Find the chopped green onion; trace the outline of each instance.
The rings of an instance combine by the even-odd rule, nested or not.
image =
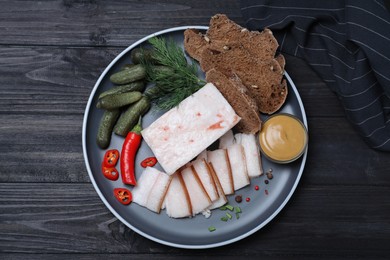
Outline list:
[[[227,206],[226,204],[226,208],[230,210],[231,211],[233,211],[234,207],[233,209],[233,206],[232,206],[228,204]]]
[[[221,221],[227,222],[228,220],[229,219],[225,216],[223,217],[221,217]]]
[[[222,206],[218,208],[221,210],[224,211],[228,208],[226,206]]]
[[[240,217],[240,213],[242,213],[242,211],[240,207],[238,206],[233,207],[233,206],[229,204],[225,204],[225,205],[220,207],[219,209],[224,211],[228,210],[234,212],[236,216],[236,219],[239,219]],[[221,220],[226,222],[227,221],[230,219],[232,219],[232,214],[231,214],[227,212],[225,216],[221,218]]]
[[[216,230],[217,229],[213,226],[211,226],[208,228],[209,232],[212,232]]]

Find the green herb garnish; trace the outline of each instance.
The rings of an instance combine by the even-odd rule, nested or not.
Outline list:
[[[233,206],[229,204],[226,204],[220,207],[219,208],[219,209],[224,211],[227,210],[233,211],[234,207]]]
[[[228,217],[224,216],[225,217],[221,217],[221,221],[227,222],[228,221]]]
[[[208,228],[209,232],[212,232],[216,230],[217,229],[213,226],[211,226]]]
[[[197,77],[198,67],[194,62],[188,63],[183,50],[171,39],[166,40],[165,38],[157,37],[149,38],[149,42],[153,47],[153,52],[152,57],[160,66],[156,66],[149,60],[142,60],[141,63],[146,67],[147,80],[150,82],[154,82],[159,91],[154,91],[149,97],[159,110],[168,110],[178,105],[183,100],[198,90],[207,83]],[[165,67],[165,69],[161,69],[161,65]]]
[[[223,211],[224,211],[228,210],[234,212],[237,220],[238,219],[239,219],[242,212],[241,208],[237,206],[234,207],[228,203],[218,208]],[[221,220],[225,222],[229,221],[228,220],[233,218],[232,213],[231,215],[228,211],[227,213],[226,211],[225,216],[221,217]]]
[[[236,220],[237,219],[241,218],[240,217],[240,213],[242,213],[242,211],[240,207],[236,206],[235,209]]]
[[[225,205],[220,207],[218,208],[223,211],[227,210],[227,208]]]
[[[234,207],[233,209],[233,206],[228,204],[227,206],[226,204],[226,208],[231,211],[233,211]]]

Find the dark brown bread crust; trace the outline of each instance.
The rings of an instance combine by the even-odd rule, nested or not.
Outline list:
[[[279,64],[282,70],[284,71],[284,69],[286,62],[284,56],[282,54],[278,54],[275,58],[275,59]]]
[[[233,75],[230,77],[228,77],[222,73],[214,69],[210,69],[206,74],[206,80],[214,84],[219,90],[233,108],[237,114],[241,117],[240,122],[234,127],[240,132],[249,133],[254,134],[260,130],[261,126],[261,121],[258,107],[256,103],[253,99],[249,94],[247,89],[242,83],[240,79],[237,75]]]

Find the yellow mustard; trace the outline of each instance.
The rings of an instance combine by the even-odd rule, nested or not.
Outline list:
[[[278,114],[271,117],[264,122],[259,137],[260,146],[263,153],[270,159],[282,163],[288,163],[300,157],[306,147],[308,139],[306,128],[298,118],[288,114]]]

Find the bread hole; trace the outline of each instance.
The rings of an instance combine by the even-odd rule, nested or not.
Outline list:
[[[217,55],[221,53],[220,51],[216,50],[210,49],[210,53],[213,55]]]

